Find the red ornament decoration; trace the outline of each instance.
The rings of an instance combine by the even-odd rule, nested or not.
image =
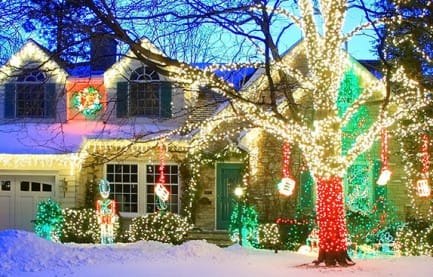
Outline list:
[[[381,173],[377,181],[377,184],[383,186],[381,185],[386,185],[390,178],[392,173],[388,166],[387,151],[388,153],[388,136],[387,132],[385,128],[383,128],[381,134],[381,156],[382,166]]]
[[[165,153],[166,155],[165,147],[164,143],[161,142],[159,145],[159,158],[160,162],[159,169],[160,176],[159,177],[158,182],[155,186],[155,193],[157,196],[159,200],[159,210],[163,210],[167,209],[167,205],[166,202],[168,201],[169,197],[169,192],[165,186],[165,178],[164,174],[165,162]]]
[[[285,196],[291,196],[293,193],[296,182],[294,180],[291,176],[290,169],[290,162],[291,148],[289,143],[284,143],[283,146],[283,177],[281,181],[277,184],[280,194],[284,195]]]
[[[429,162],[430,158],[429,151],[429,139],[427,135],[423,133],[422,138],[421,156],[422,168],[422,179],[418,180],[417,183],[416,188],[418,196],[423,197],[429,197],[431,193],[431,189],[429,185],[428,178]]]

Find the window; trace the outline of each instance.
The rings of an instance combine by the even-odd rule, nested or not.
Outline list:
[[[53,118],[55,114],[55,85],[47,82],[47,78],[46,74],[39,70],[34,70],[25,73],[19,76],[14,83],[9,83],[5,84],[5,118]]]
[[[168,209],[170,212],[177,213],[179,212],[179,182],[178,165],[166,165],[164,168],[165,186],[169,192],[169,199],[167,203]],[[157,197],[154,192],[154,185],[158,182],[160,175],[159,169],[159,165],[153,164],[155,165],[146,165],[146,212],[151,213],[157,210]]]
[[[116,200],[118,209],[119,212],[138,213],[138,165],[134,164],[108,164],[106,169],[107,173],[107,180],[110,184],[110,198]]]
[[[11,191],[11,181],[0,181],[0,191]]]
[[[156,118],[167,118],[171,117],[171,84],[167,82],[163,82],[155,71],[147,67],[141,66],[132,72],[129,79],[129,83],[118,83],[117,98],[117,117],[133,116]]]
[[[21,181],[20,184],[20,191],[42,192],[51,192],[52,190],[52,185],[50,184],[43,183],[37,182]]]
[[[110,164],[106,164],[106,179],[110,184],[110,198],[115,200],[119,211],[123,213],[141,214],[152,213],[158,210],[158,206],[157,197],[154,192],[155,185],[158,181],[160,176],[159,169],[159,164],[129,163],[131,164]],[[180,207],[179,165],[169,164],[164,167],[165,185],[170,194],[167,203],[168,211],[178,214]]]

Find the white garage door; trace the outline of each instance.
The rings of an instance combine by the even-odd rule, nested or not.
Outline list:
[[[33,231],[33,224],[31,221],[35,219],[37,209],[37,205],[40,201],[44,201],[51,197],[53,199],[55,187],[55,176],[14,176],[2,175],[0,178],[0,230],[9,229],[20,229],[22,230]]]

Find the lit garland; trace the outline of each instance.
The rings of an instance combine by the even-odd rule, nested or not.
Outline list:
[[[429,152],[429,140],[427,135],[423,133],[422,138],[421,156],[422,168],[422,179],[418,180],[416,184],[417,186],[417,192],[420,197],[426,197],[430,196],[431,192],[431,189],[429,185],[429,171],[428,173],[429,167],[429,161],[430,157]]]
[[[289,143],[284,143],[283,146],[283,177],[281,181],[279,182],[277,186],[279,190],[280,194],[284,195],[285,196],[291,196],[293,193],[294,188],[296,183],[295,182],[291,175],[290,170],[290,163],[291,147]]]
[[[381,172],[379,178],[377,182],[378,185],[386,185],[386,184],[389,180],[391,176],[391,172],[388,166],[387,151],[388,153],[388,135],[386,129],[382,129],[381,138],[381,155],[382,167]]]
[[[101,102],[102,96],[96,88],[92,86],[89,87],[77,92],[74,92],[72,96],[72,105],[77,111],[82,113],[85,117],[93,116],[102,109],[102,104]]]
[[[155,186],[155,194],[157,195],[158,199],[158,208],[160,212],[164,212],[167,208],[167,202],[169,199],[169,192],[165,186],[165,176],[164,172],[165,166],[165,155],[166,155],[164,142],[163,144],[162,141],[159,145],[159,158],[160,162],[159,169],[159,177],[158,182]]]

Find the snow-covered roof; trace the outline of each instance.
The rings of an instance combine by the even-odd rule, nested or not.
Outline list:
[[[171,130],[176,127],[168,124],[114,124],[105,124],[100,121],[71,121],[67,123],[48,124],[40,123],[21,123],[0,125],[0,154],[56,154],[75,153],[79,152],[84,142],[91,139],[108,140],[115,140],[134,139],[147,140]]]

